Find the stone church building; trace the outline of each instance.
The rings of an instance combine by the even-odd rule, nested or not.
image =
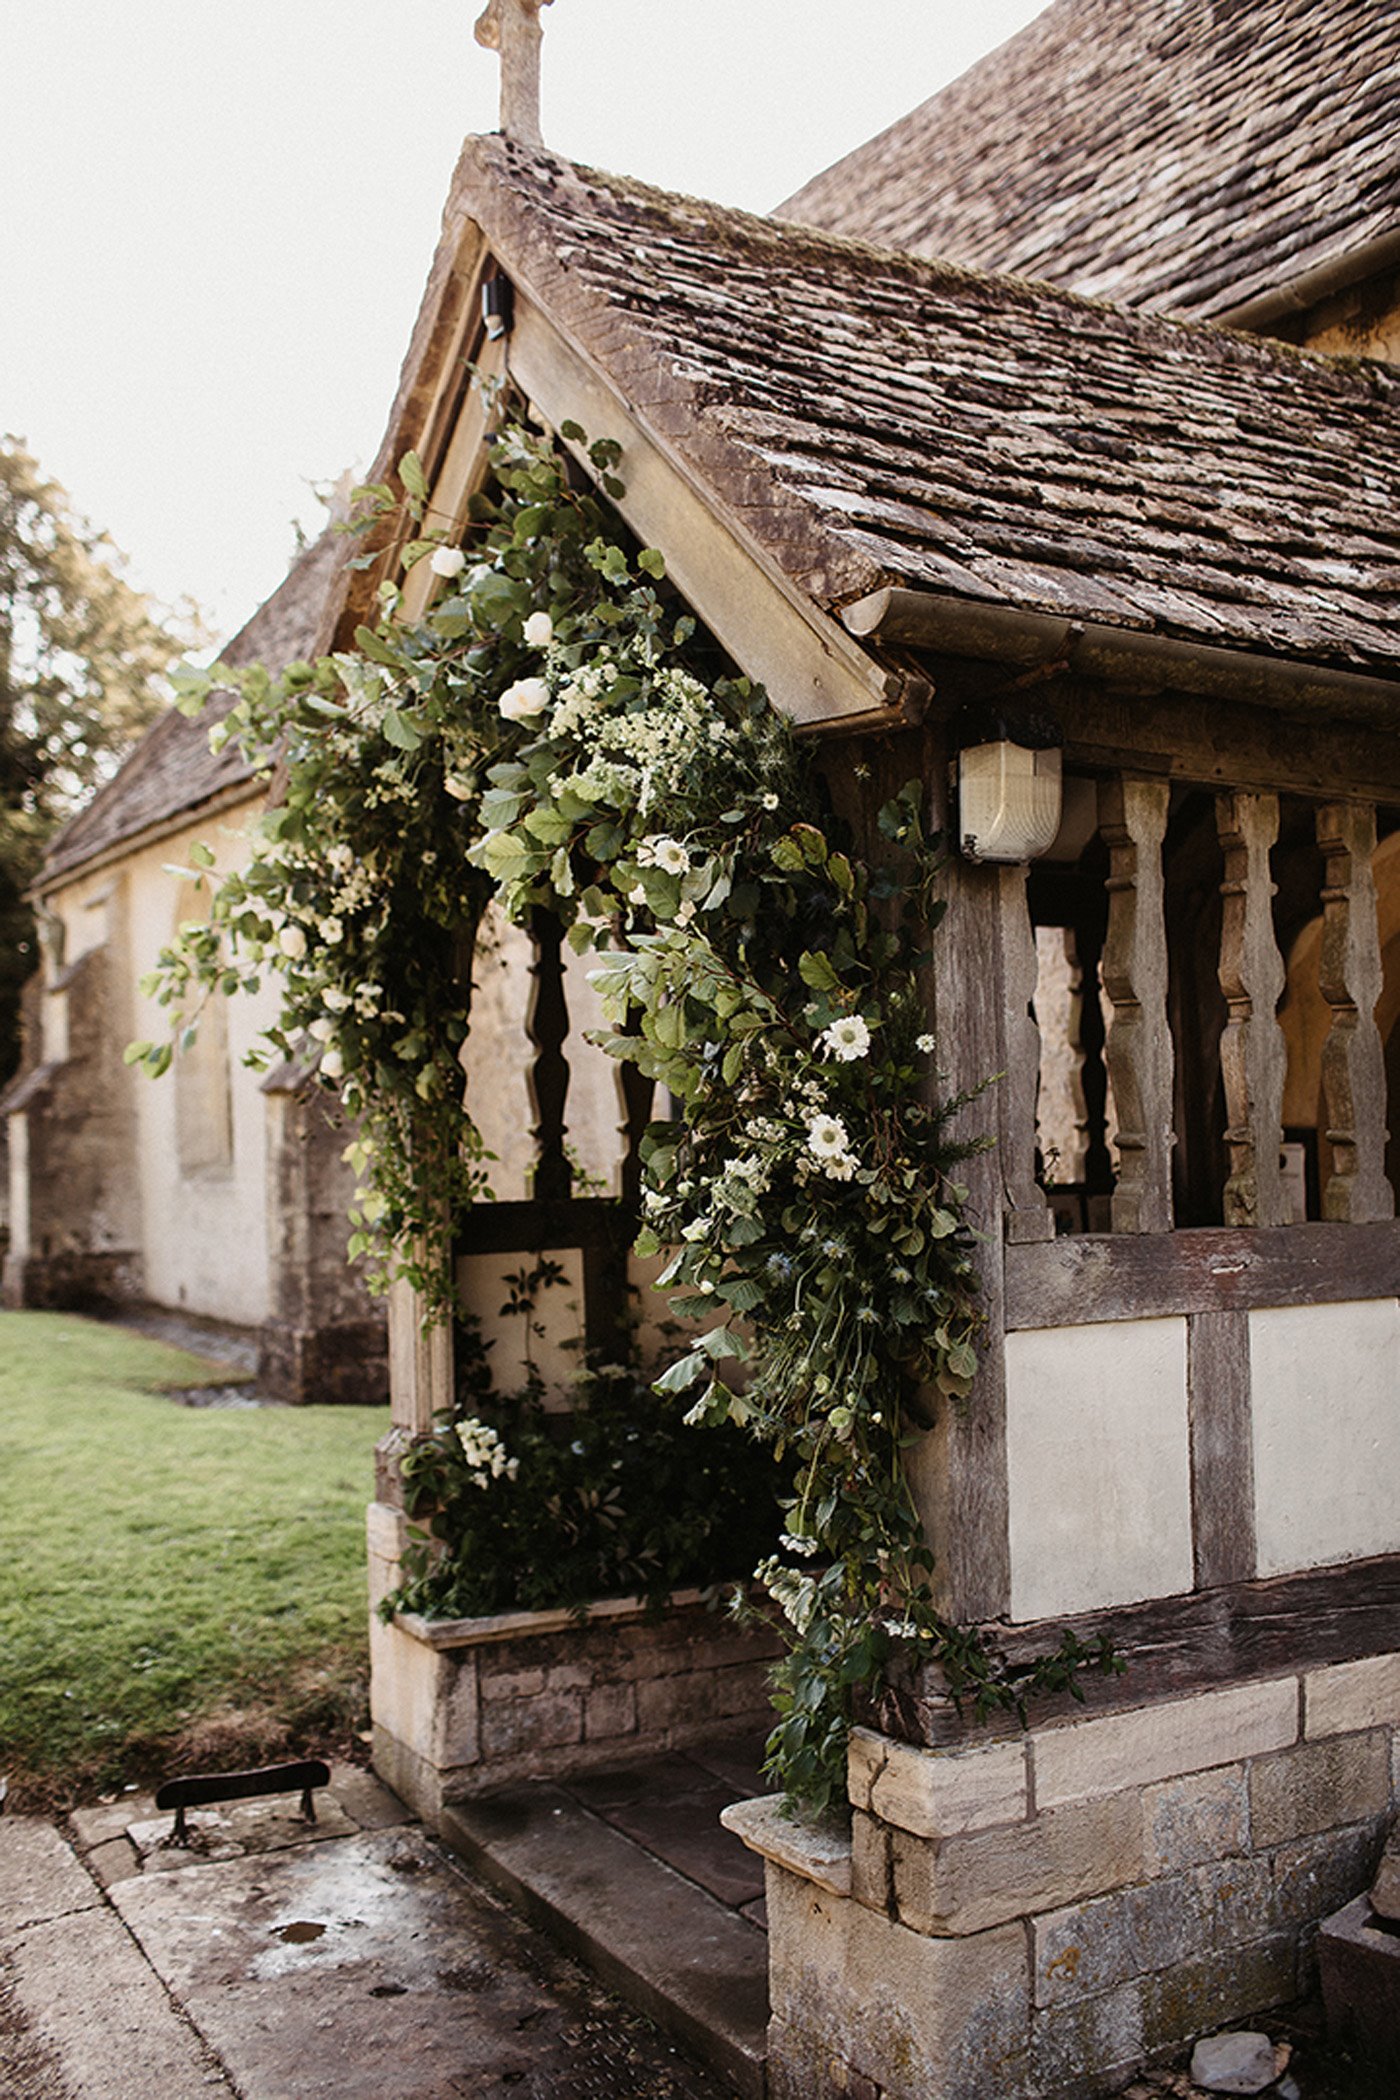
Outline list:
[[[1311,1977],[1316,1923],[1366,1886],[1394,1800],[1400,1713],[1400,1223],[1400,484],[1400,36],[1387,0],[1057,0],[1018,38],[762,219],[571,165],[541,147],[531,95],[540,0],[491,0],[506,82],[502,135],[467,140],[374,479],[415,449],[449,534],[487,471],[482,405],[463,368],[506,373],[540,425],[618,439],[623,517],[733,661],[813,736],[834,781],[926,779],[933,809],[962,840],[972,751],[1058,751],[1064,796],[1053,838],[951,859],[931,995],[951,1087],[1004,1075],[962,1126],[997,1142],[970,1164],[988,1342],[970,1407],[943,1417],[910,1462],[938,1551],[942,1609],[1030,1655],[1060,1626],[1111,1637],[1129,1671],[1011,1731],[977,1727],[915,1668],[868,1708],[851,1750],[852,1841],[816,1854],[762,1802],[734,1823],[768,1862],[769,2092],[779,2100],[1036,2100],[1100,2089],[1204,2027],[1289,2000]],[[250,1085],[235,1060],[259,1016],[231,1011],[172,1087],[144,1088],[119,1062],[142,1023],[132,982],[195,900],[159,872],[196,835],[232,854],[261,790],[172,716],[56,844],[41,885],[49,932],[26,1069],[9,1093],[12,1303],[137,1295],[259,1325],[284,1389],[322,1398],[369,1349],[366,1311],[338,1266],[339,1137],[300,1072]],[[464,1260],[534,1249],[577,1260],[585,1324],[595,1208],[530,1212],[530,1064],[541,1036],[527,993],[564,965],[503,942],[484,957],[477,1098],[499,1127],[505,1201],[463,1226]],[[442,1830],[483,1783],[479,1636],[398,1624],[375,1635],[375,1760]],[[398,554],[355,573],[314,547],[236,644],[246,660],[345,644]],[[628,1108],[590,1074],[585,986],[568,981],[571,1138],[610,1204],[626,1197]],[[390,1321],[396,1431],[424,1430],[450,1389],[450,1337],[423,1338],[404,1292]],[[370,1525],[373,1582],[391,1583],[404,1533],[388,1462]],[[538,1751],[535,1772],[626,1751],[581,1730]]]

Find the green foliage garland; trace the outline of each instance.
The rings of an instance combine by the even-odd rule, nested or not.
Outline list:
[[[924,832],[922,788],[912,781],[879,818],[887,857],[872,866],[853,852],[832,819],[812,757],[756,686],[729,674],[665,585],[661,553],[628,550],[612,515],[547,443],[514,424],[495,440],[493,493],[475,500],[465,548],[419,538],[405,561],[428,560],[443,584],[423,618],[404,621],[398,587],[382,585],[377,625],[359,629],[355,654],[248,675],[223,729],[285,783],[244,871],[221,879],[207,923],[186,927],[147,985],[187,1036],[202,996],[281,975],[283,1010],[270,1042],[286,1057],[319,1045],[321,1072],[358,1126],[354,1253],[370,1256],[381,1278],[404,1268],[439,1309],[448,1304],[453,1219],[484,1187],[481,1144],[461,1087],[473,937],[489,898],[519,922],[552,911],[578,951],[596,950],[610,1055],[633,1062],[670,1094],[676,1114],[647,1131],[642,1252],[669,1251],[663,1282],[678,1317],[708,1324],[659,1385],[688,1399],[691,1423],[740,1423],[797,1469],[781,1552],[757,1571],[791,1647],[779,1671],[771,1764],[790,1794],[819,1809],[843,1795],[845,1737],[856,1689],[876,1683],[896,1645],[941,1660],[953,1691],[985,1708],[1073,1678],[1076,1644],[1015,1680],[986,1641],[941,1620],[903,1459],[936,1405],[962,1405],[977,1367],[976,1264],[948,1121],[962,1102],[940,1102],[915,973],[938,907],[939,841]],[[428,488],[412,454],[400,466],[408,508],[421,522]],[[618,448],[606,439],[588,448],[605,491],[615,495]],[[159,1072],[172,1046],[146,1042],[128,1054]],[[375,514],[396,506],[392,490],[362,492]]]

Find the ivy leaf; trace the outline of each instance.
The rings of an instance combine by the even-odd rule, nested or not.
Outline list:
[[[403,657],[372,629],[360,624],[355,631],[355,643],[360,653],[375,662],[396,670],[403,669]]]
[[[388,708],[383,718],[382,729],[385,740],[395,748],[408,752],[419,749],[423,739],[404,713],[397,709]]]
[[[415,451],[410,450],[400,460],[398,466],[399,478],[408,494],[420,501],[426,501],[429,494],[428,482],[421,460]]]

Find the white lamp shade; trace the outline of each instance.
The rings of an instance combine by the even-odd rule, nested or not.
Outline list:
[[[964,747],[958,755],[959,830],[962,853],[973,861],[1020,863],[1040,856],[1052,845],[1060,825],[1062,801],[1061,751],[1057,748],[1033,749],[1005,740]]]

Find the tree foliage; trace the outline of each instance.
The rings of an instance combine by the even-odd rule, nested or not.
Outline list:
[[[65,491],[48,479],[21,439],[0,435],[0,1081],[17,1062],[19,990],[36,961],[33,918],[23,896],[39,868],[46,841],[80,801],[110,774],[169,698],[163,675],[193,637],[173,632],[121,575],[121,557],[108,539],[73,509]]]

